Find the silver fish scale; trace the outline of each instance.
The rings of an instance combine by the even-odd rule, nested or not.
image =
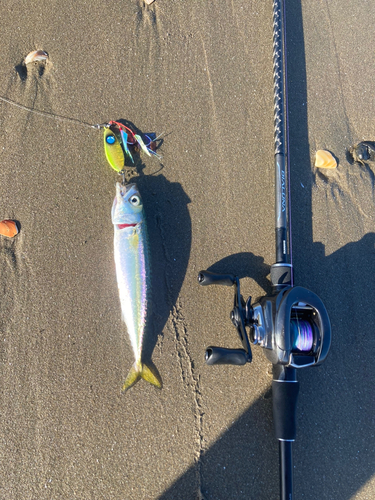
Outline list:
[[[148,248],[144,223],[139,223],[136,228],[115,229],[114,242],[114,253],[116,268],[116,273],[121,305],[122,317],[127,327],[128,333],[137,363],[141,358],[142,346],[146,323],[148,304],[149,280],[149,267]]]

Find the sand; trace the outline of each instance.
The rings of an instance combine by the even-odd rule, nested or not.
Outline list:
[[[229,318],[233,297],[232,288],[199,288],[197,271],[208,268],[240,275],[244,296],[258,297],[269,290],[268,273],[274,258],[273,84],[272,79],[272,3],[261,0],[216,2],[157,0],[149,6],[140,1],[3,2],[1,20],[0,95],[28,107],[71,118],[78,122],[51,119],[0,102],[0,217],[19,220],[21,233],[12,240],[0,237],[0,395],[0,497],[9,500],[31,499],[192,500],[269,499],[278,497],[278,446],[273,434],[270,367],[260,348],[253,348],[253,363],[243,367],[206,367],[203,357],[206,345],[240,346]],[[296,499],[374,499],[374,285],[374,165],[349,164],[345,150],[360,140],[374,140],[375,7],[367,0],[288,1],[289,93],[293,236],[295,282],[312,290],[322,298],[331,318],[333,340],[330,355],[322,367],[300,371],[297,438],[294,448]],[[147,213],[153,268],[153,316],[144,349],[162,375],[164,386],[161,392],[142,381],[124,395],[119,391],[134,358],[121,317],[113,257],[113,229],[110,216],[117,175],[107,164],[102,145],[102,133],[85,125],[124,119],[142,132],[163,133],[162,162],[144,155],[137,160],[139,186]],[[329,149],[340,162],[335,171],[318,172],[313,166],[316,149]],[[22,67],[23,57],[36,48],[49,52],[48,63]]]

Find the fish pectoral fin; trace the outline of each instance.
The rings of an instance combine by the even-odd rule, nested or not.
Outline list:
[[[134,385],[141,378],[155,386],[161,389],[162,387],[162,381],[160,376],[155,367],[150,367],[143,363],[135,363],[130,370],[128,375],[123,385],[122,391],[126,391]]]

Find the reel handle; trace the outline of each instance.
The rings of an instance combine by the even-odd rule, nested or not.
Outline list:
[[[249,341],[246,330],[247,319],[246,314],[246,304],[240,292],[240,283],[238,277],[230,274],[218,274],[205,270],[201,270],[198,275],[198,283],[202,286],[214,285],[235,286],[234,297],[234,305],[231,314],[231,320],[236,329],[242,343],[244,349],[230,349],[211,346],[207,348],[205,355],[206,363],[209,365],[219,364],[242,365],[252,361],[252,355]]]
[[[235,276],[230,274],[218,274],[205,270],[201,270],[198,275],[198,282],[201,286],[216,285],[232,286],[236,281]]]
[[[224,364],[231,365],[243,365],[252,360],[251,359],[244,349],[232,349],[210,346],[206,349],[205,356],[206,364],[211,365],[220,365]]]

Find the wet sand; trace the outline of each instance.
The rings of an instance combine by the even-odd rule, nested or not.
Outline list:
[[[113,228],[110,217],[117,176],[105,160],[102,133],[81,123],[48,118],[0,102],[0,218],[14,218],[22,224],[20,234],[12,240],[0,237],[0,395],[0,497],[8,500],[31,499],[192,500],[269,499],[278,497],[278,445],[273,436],[270,367],[260,348],[253,347],[253,363],[243,367],[206,367],[203,356],[206,345],[240,346],[229,318],[234,292],[229,288],[199,288],[197,271],[208,268],[241,276],[244,296],[257,297],[269,291],[268,271],[274,260],[274,192],[272,42],[272,1],[190,2],[158,0],[148,7],[143,1],[91,2],[5,2],[1,18],[0,95],[28,107],[91,124],[123,119],[141,132],[163,133],[162,162],[142,155],[137,159],[138,183],[146,210],[152,258],[153,312],[143,352],[157,367],[165,384],[161,392],[142,380],[124,395],[119,391],[134,359],[120,311],[113,256]],[[294,449],[296,499],[374,499],[374,302],[374,164],[350,164],[345,151],[360,140],[375,140],[374,60],[373,56],[375,9],[367,0],[332,0],[328,2],[287,1],[287,16],[294,281],[320,295],[331,318],[333,340],[330,354],[323,366],[299,373],[300,387],[296,441]],[[313,167],[316,149],[328,149],[340,160],[336,171],[319,172]],[[48,63],[21,67],[25,55],[38,48],[49,53]]]

